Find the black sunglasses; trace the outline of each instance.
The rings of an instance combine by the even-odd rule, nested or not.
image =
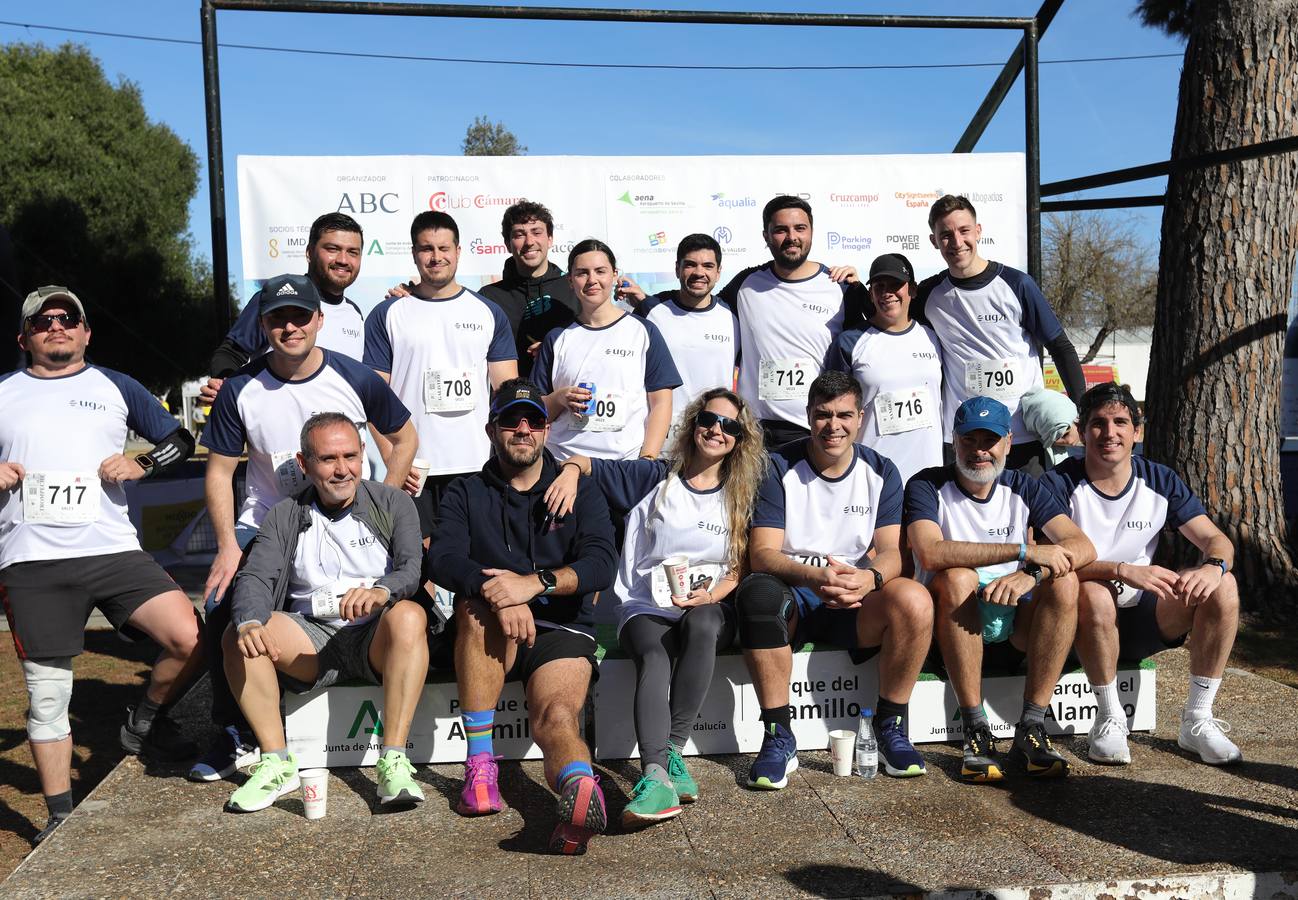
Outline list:
[[[516,430],[522,421],[526,421],[530,429],[534,431],[539,431],[544,429],[548,423],[546,417],[538,411],[528,411],[512,409],[506,409],[496,419],[496,426],[509,430]]]
[[[706,410],[702,410],[695,416],[695,426],[707,430],[714,425],[719,425],[723,433],[738,439],[743,436],[743,426],[738,420]]]
[[[56,321],[65,329],[70,330],[79,326],[82,321],[81,313],[73,311],[55,315],[45,314],[34,314],[27,318],[34,332],[42,333],[48,331]]]

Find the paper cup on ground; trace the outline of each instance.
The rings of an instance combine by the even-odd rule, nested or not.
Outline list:
[[[833,767],[833,771],[836,776],[851,776],[852,770],[856,735],[854,731],[842,730],[834,730],[829,732],[830,750]]]
[[[689,561],[686,557],[677,555],[664,559],[661,565],[666,576],[669,589],[671,596],[676,599],[684,599],[689,595],[688,578]]]
[[[418,474],[419,482],[419,488],[413,496],[418,497],[422,495],[423,488],[431,467],[429,461],[419,458],[415,458],[412,462],[411,469]]]
[[[326,816],[328,769],[308,769],[300,772],[299,776],[303,797],[305,817],[310,820],[320,819]]]

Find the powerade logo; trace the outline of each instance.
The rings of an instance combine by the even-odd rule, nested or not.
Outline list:
[[[481,209],[496,207],[508,207],[522,199],[521,197],[508,197],[485,194],[466,195],[462,194],[450,194],[445,191],[438,191],[430,195],[428,202],[429,209],[439,211],[476,208]]]
[[[499,255],[509,253],[508,249],[502,244],[486,242],[480,238],[474,238],[469,245],[469,252],[473,255]]]
[[[731,243],[732,239],[732,232],[728,227],[722,226],[718,226],[712,233],[713,238],[720,244],[727,245]]]
[[[715,193],[710,196],[712,201],[717,207],[729,209],[753,208],[757,205],[755,199],[751,197],[732,198],[727,196],[723,193]]]
[[[898,246],[902,250],[920,250],[920,234],[891,234],[886,236],[886,244]]]
[[[846,251],[867,251],[871,249],[872,243],[872,237],[863,235],[847,234],[831,231],[828,234],[828,248]]]

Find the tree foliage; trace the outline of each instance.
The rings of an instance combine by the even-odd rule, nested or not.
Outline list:
[[[1137,6],[1137,14],[1145,26],[1158,28],[1173,36],[1188,37],[1191,32],[1194,0],[1140,0]]]
[[[490,121],[486,116],[477,116],[467,129],[462,144],[463,156],[503,156],[526,155],[527,147],[520,144],[517,138],[503,123]]]
[[[1071,330],[1082,330],[1094,336],[1082,359],[1083,364],[1093,359],[1107,338],[1119,329],[1147,327],[1153,324],[1157,272],[1152,264],[1150,250],[1140,238],[1130,217],[1073,211],[1047,216],[1043,224],[1043,288],[1064,325]]]
[[[158,392],[202,372],[214,326],[211,304],[211,276],[206,264],[195,259],[188,227],[188,205],[198,186],[198,158],[170,128],[147,120],[138,88],[130,82],[109,83],[96,59],[84,48],[68,44],[57,50],[17,43],[0,49],[0,211],[0,218],[12,235],[22,294],[42,284],[65,284],[82,299],[93,331],[89,354],[98,363],[125,371]]]

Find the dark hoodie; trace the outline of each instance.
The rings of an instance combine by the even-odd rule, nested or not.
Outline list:
[[[579,305],[563,272],[556,264],[550,263],[546,273],[539,278],[519,275],[511,257],[504,264],[500,281],[481,287],[478,292],[498,304],[505,313],[515,336],[520,375],[525,376],[531,371],[533,360],[526,350],[531,344],[541,341],[552,329],[565,327],[574,321]]]
[[[580,478],[573,509],[561,523],[548,523],[544,493],[560,470],[550,451],[544,449],[541,476],[531,490],[522,493],[510,487],[494,457],[478,472],[455,480],[444,490],[439,515],[424,562],[425,577],[459,596],[480,596],[488,578],[481,570],[489,568],[505,569],[520,574],[571,567],[578,577],[577,594],[569,596],[539,596],[529,603],[535,620],[558,625],[577,622],[585,601],[595,592],[609,588],[614,580],[616,565],[612,524],[604,495],[589,478]]]

